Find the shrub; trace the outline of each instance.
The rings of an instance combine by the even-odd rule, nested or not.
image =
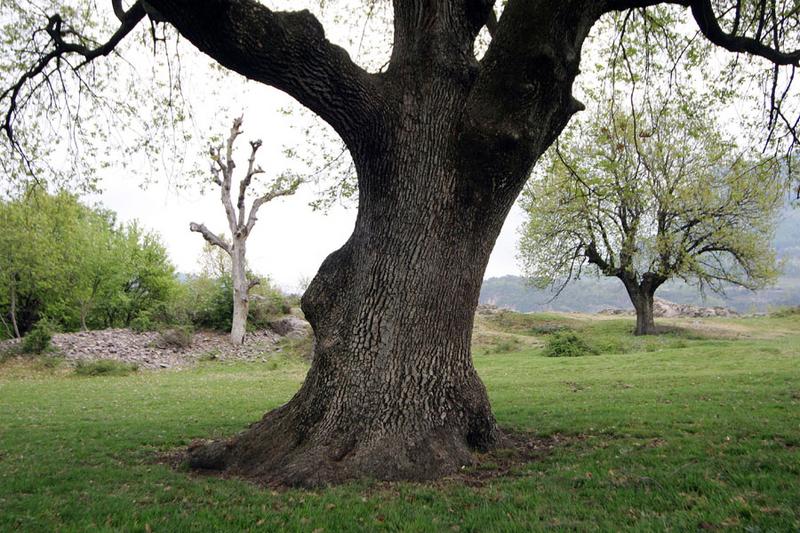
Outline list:
[[[535,335],[550,335],[556,333],[566,332],[572,330],[567,326],[560,324],[546,322],[541,324],[533,326],[531,329],[531,333]]]
[[[150,313],[146,311],[143,311],[130,322],[130,329],[135,332],[140,333],[158,330],[157,324],[151,317]]]
[[[157,346],[161,348],[185,348],[191,346],[193,335],[193,329],[188,326],[181,326],[168,329],[161,333],[157,342]]]
[[[50,348],[53,332],[53,326],[46,320],[42,319],[34,326],[22,340],[21,351],[28,354],[41,354]]]
[[[138,371],[138,365],[131,363],[126,363],[114,360],[100,359],[101,360],[89,361],[78,360],[75,369],[75,374],[83,376],[124,376],[134,372]]]
[[[793,307],[785,307],[777,309],[771,312],[770,316],[778,318],[786,318],[798,315],[800,315],[800,306]]]
[[[545,355],[549,357],[575,357],[594,354],[598,353],[573,332],[555,332],[548,340],[545,350]]]

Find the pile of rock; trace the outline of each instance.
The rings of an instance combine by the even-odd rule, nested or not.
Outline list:
[[[127,329],[111,329],[82,332],[54,334],[51,345],[70,362],[110,359],[135,364],[140,368],[153,369],[177,368],[193,364],[200,360],[265,360],[270,353],[281,350],[277,343],[283,338],[301,338],[310,334],[311,328],[307,321],[295,316],[287,316],[269,323],[271,328],[247,334],[244,345],[232,345],[227,334],[219,332],[200,331],[193,334],[189,346],[170,345],[163,342],[162,334],[157,332],[137,332]],[[6,341],[9,346],[18,341]]]
[[[739,316],[737,312],[727,308],[718,306],[710,307],[704,307],[685,304],[680,304],[657,298],[654,298],[654,316],[667,318],[680,317],[698,318],[701,317],[730,317]]]
[[[689,318],[712,317],[733,317],[740,315],[736,312],[727,308],[718,306],[710,307],[705,307],[676,303],[658,298],[654,298],[653,312],[655,317],[666,318]],[[605,315],[630,315],[634,314],[634,310],[612,309],[605,309],[597,313]]]

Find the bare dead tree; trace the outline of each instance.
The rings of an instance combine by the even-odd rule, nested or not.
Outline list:
[[[296,178],[279,178],[274,180],[268,192],[256,198],[252,204],[248,213],[246,206],[246,197],[254,176],[265,173],[263,169],[255,163],[257,153],[262,144],[262,140],[250,141],[251,150],[246,173],[239,183],[238,196],[235,207],[232,200],[231,191],[234,171],[236,167],[233,157],[234,144],[237,138],[242,132],[241,128],[243,120],[241,116],[234,120],[223,151],[223,146],[211,148],[211,180],[220,190],[220,198],[225,211],[231,238],[230,243],[208,229],[205,225],[191,222],[190,231],[200,233],[208,243],[225,251],[232,258],[233,312],[230,339],[233,344],[243,344],[245,339],[250,290],[260,283],[258,279],[248,279],[246,269],[246,244],[256,222],[259,209],[265,204],[277,198],[294,194],[302,181]]]

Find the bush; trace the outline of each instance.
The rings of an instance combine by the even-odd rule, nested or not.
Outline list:
[[[130,322],[130,329],[135,332],[141,333],[158,330],[158,325],[151,317],[150,313],[146,311],[143,311]]]
[[[232,284],[230,276],[225,275],[218,278],[210,278],[205,276],[191,277],[184,282],[171,310],[170,314],[175,322],[192,324],[197,329],[209,329],[224,332],[230,331],[233,311]],[[264,329],[270,320],[289,313],[291,308],[285,296],[271,286],[266,279],[250,290],[250,304],[248,316],[248,329]]]
[[[161,348],[185,348],[191,346],[193,335],[193,329],[188,326],[169,328],[161,333],[157,342],[157,346]]]
[[[22,340],[21,351],[27,354],[41,354],[49,349],[53,333],[53,327],[48,321],[43,319],[36,323],[36,324]]]
[[[549,357],[575,357],[594,354],[598,353],[573,332],[555,332],[549,339],[545,348],[545,355]]]
[[[126,363],[114,360],[100,359],[102,360],[88,361],[79,360],[76,365],[75,370],[75,374],[83,376],[124,376],[134,372],[138,371],[138,365],[131,363]]]
[[[780,318],[786,318],[798,315],[800,315],[800,306],[793,307],[785,307],[774,310],[770,314],[771,317]]]

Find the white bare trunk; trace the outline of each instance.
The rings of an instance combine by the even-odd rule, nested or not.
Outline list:
[[[245,249],[245,238],[234,238],[231,255],[232,261],[233,308],[231,335],[231,342],[236,345],[243,344],[245,339],[247,318],[249,306],[248,292],[249,286],[246,276]]]
[[[80,313],[81,331],[89,331],[86,323],[86,319],[89,309],[89,303],[86,301],[82,301],[80,305]]]
[[[10,287],[10,316],[14,332],[16,338],[21,338],[20,332],[17,321],[16,312],[16,275]]]

